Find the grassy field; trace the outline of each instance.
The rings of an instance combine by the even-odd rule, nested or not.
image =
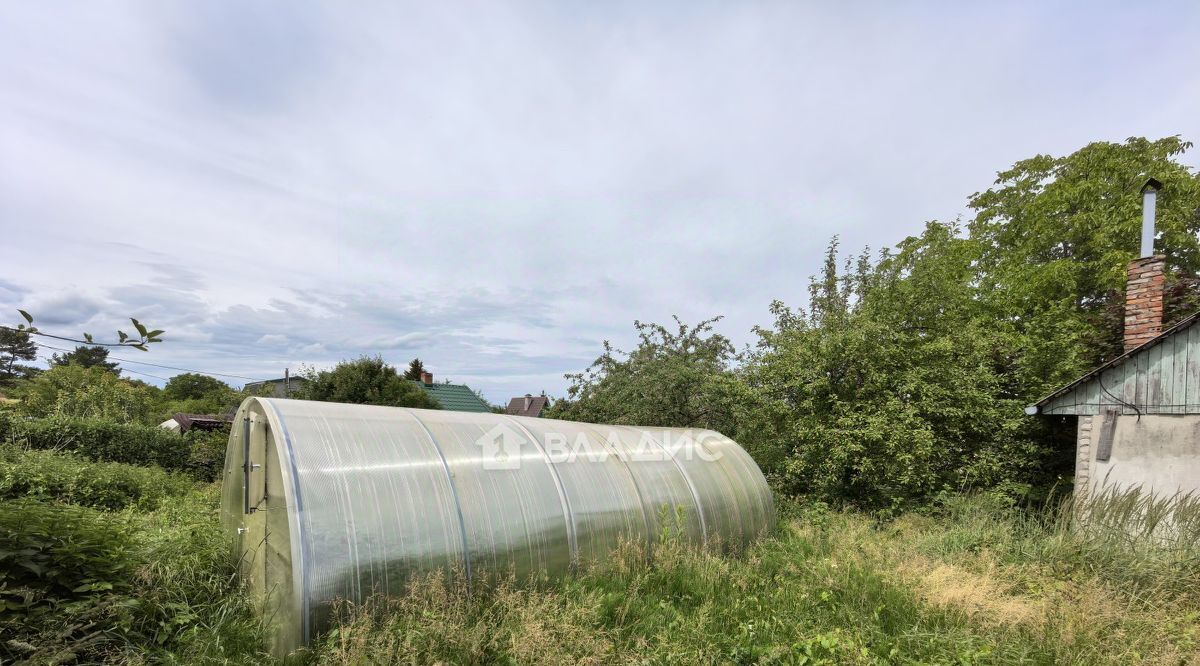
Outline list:
[[[785,502],[780,530],[737,559],[688,552],[666,539],[650,567],[635,547],[566,583],[525,585],[497,579],[486,591],[467,596],[456,581],[436,577],[415,581],[407,597],[338,607],[340,623],[298,660],[311,663],[677,663],[1200,664],[1200,559],[1193,503],[1181,508],[1182,528],[1169,533],[1158,518],[1165,508],[1131,496],[1099,498],[1110,523],[1071,527],[1072,508],[1027,512],[994,495],[952,497],[938,511],[879,522],[865,515]],[[25,482],[0,484],[0,639],[0,662],[262,663],[262,634],[221,541],[217,515],[217,486],[131,466],[89,463],[66,455],[6,451],[4,460]],[[94,464],[107,483],[85,470]]]

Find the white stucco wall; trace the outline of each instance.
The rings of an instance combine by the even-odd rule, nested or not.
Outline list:
[[[1140,486],[1161,496],[1190,491],[1200,495],[1200,415],[1146,415],[1139,418],[1135,415],[1100,414],[1095,416],[1080,416],[1078,426],[1076,477],[1077,492],[1093,493],[1099,487],[1123,487]],[[1110,457],[1107,461],[1096,461],[1104,420],[1114,418],[1116,423]]]

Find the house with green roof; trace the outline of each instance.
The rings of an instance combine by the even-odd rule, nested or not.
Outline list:
[[[472,389],[465,385],[445,383],[434,383],[432,373],[424,372],[421,376],[421,380],[410,380],[436,400],[446,410],[467,412],[488,413],[492,412],[492,407],[478,396]]]

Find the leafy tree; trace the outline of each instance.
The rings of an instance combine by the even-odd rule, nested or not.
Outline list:
[[[163,388],[162,393],[165,401],[158,412],[163,420],[177,412],[209,414],[222,414],[233,410],[245,398],[250,396],[252,392],[236,391],[225,383],[210,376],[196,373],[184,373],[172,377]]]
[[[76,347],[73,351],[53,354],[50,360],[51,366],[61,366],[73,364],[88,368],[94,367],[111,372],[117,375],[121,374],[118,363],[108,360],[109,350],[103,347],[82,345]]]
[[[709,428],[733,435],[748,392],[730,368],[735,358],[733,346],[725,336],[712,332],[718,317],[690,326],[675,318],[675,329],[652,323],[634,322],[639,338],[638,346],[628,353],[618,350],[606,341],[603,352],[585,372],[569,375],[568,397],[557,402],[546,414],[555,418],[601,423],[683,427]]]
[[[418,358],[414,358],[409,364],[409,365],[403,376],[405,379],[415,381],[420,381],[423,375],[426,371],[422,361]]]
[[[976,285],[974,244],[953,224],[930,223],[922,235],[910,238],[872,264],[865,255],[839,275],[835,243],[831,243],[823,274],[814,281],[808,314],[796,313],[777,301],[772,307],[776,326],[763,330],[747,375],[762,399],[757,428],[748,429],[751,447],[787,490],[877,509],[895,509],[924,502],[941,492],[1031,480],[1053,455],[1052,447],[1035,442],[1038,423],[1022,414],[1023,400],[1013,390],[1007,371],[1019,348],[981,312]]]
[[[201,399],[214,393],[232,392],[232,388],[224,382],[210,376],[196,373],[183,373],[172,377],[163,388],[164,397],[173,400]]]
[[[125,423],[149,423],[153,421],[158,400],[157,389],[143,383],[121,379],[113,373],[97,367],[85,367],[74,364],[53,367],[29,382],[19,408],[26,414],[37,417],[60,416],[102,419]]]
[[[835,238],[820,274],[811,281],[808,308],[798,312],[779,302],[773,304],[774,325],[758,331],[759,343],[736,368],[730,351],[696,355],[685,353],[687,330],[677,334],[639,325],[643,343],[632,354],[622,355],[608,347],[590,370],[572,377],[570,401],[556,406],[557,415],[584,420],[685,426],[699,419],[738,436],[781,489],[887,511],[926,502],[945,492],[964,488],[1045,484],[1069,466],[1072,447],[1065,422],[1024,416],[1021,408],[1050,389],[1120,351],[1126,265],[1138,255],[1141,184],[1151,175],[1165,184],[1159,194],[1156,251],[1169,257],[1167,316],[1184,317],[1199,306],[1200,240],[1200,176],[1177,160],[1191,144],[1172,138],[1091,144],[1065,157],[1036,156],[1000,173],[994,188],[970,197],[977,216],[966,225],[934,223],[875,258],[865,254],[841,263]]]
[[[1141,186],[1150,175],[1164,184],[1157,201],[1156,252],[1167,255],[1169,292],[1173,297],[1167,308],[1171,317],[1191,314],[1185,303],[1195,292],[1178,286],[1194,283],[1200,264],[1200,177],[1176,159],[1192,145],[1175,136],[1153,141],[1134,137],[1123,143],[1096,142],[1064,157],[1041,155],[1019,162],[999,174],[994,188],[970,197],[976,216],[969,226],[971,240],[978,244],[978,273],[981,295],[999,328],[1023,337],[1023,352],[1013,369],[1021,385],[1038,394],[1121,352],[1126,265],[1140,253]]]
[[[337,402],[427,408],[440,408],[439,403],[422,389],[397,373],[396,369],[378,356],[372,357],[365,356],[352,361],[343,361],[330,370],[319,371],[311,370],[306,373],[307,382],[303,383],[295,397],[303,399]]]
[[[37,372],[36,368],[20,364],[19,361],[31,361],[37,358],[37,346],[27,331],[0,328],[0,383],[6,383],[17,378],[28,377]]]

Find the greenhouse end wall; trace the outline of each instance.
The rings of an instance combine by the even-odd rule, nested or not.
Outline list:
[[[250,397],[239,408],[227,451],[222,500],[222,522],[241,554],[241,574],[270,621],[274,652],[283,655],[307,643],[325,624],[329,603],[340,598],[361,601],[375,594],[402,594],[412,575],[436,571],[462,572],[469,583],[483,576],[561,575],[609,556],[622,542],[644,543],[649,549],[662,532],[676,531],[688,542],[728,551],[739,550],[775,526],[775,509],[765,479],[751,458],[734,441],[713,431],[600,425],[501,415]]]

